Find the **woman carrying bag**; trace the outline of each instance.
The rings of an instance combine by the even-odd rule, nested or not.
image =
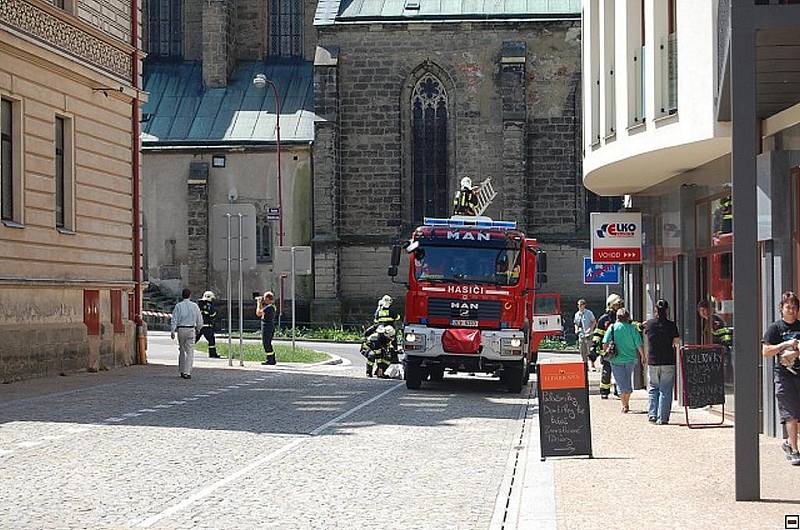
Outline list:
[[[632,379],[638,356],[642,364],[646,364],[641,337],[637,329],[630,322],[630,315],[627,309],[619,308],[616,314],[616,321],[605,335],[603,339],[607,354],[611,353],[610,362],[613,375],[616,382],[622,403],[622,413],[629,413],[629,403],[633,388],[633,383]]]

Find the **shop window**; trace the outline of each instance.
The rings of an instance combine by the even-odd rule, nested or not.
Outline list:
[[[111,313],[113,329],[115,333],[124,333],[125,330],[122,315],[122,290],[111,290]]]

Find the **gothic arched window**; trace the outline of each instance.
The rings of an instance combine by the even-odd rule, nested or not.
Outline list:
[[[147,0],[148,18],[147,51],[149,59],[180,59],[182,55],[182,0]]]
[[[287,58],[303,58],[303,0],[271,0],[270,39],[270,55],[274,57]]]
[[[447,216],[449,208],[447,184],[447,159],[448,141],[447,137],[448,115],[448,97],[443,85],[434,75],[427,73],[420,78],[414,88],[411,98],[412,158],[412,188],[413,220],[418,223],[425,216]]]

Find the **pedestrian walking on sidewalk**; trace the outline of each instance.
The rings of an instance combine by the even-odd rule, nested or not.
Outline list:
[[[622,413],[629,413],[629,403],[633,388],[633,375],[637,360],[637,354],[643,366],[646,362],[640,334],[634,325],[630,321],[630,315],[627,309],[621,308],[616,311],[616,321],[604,335],[603,342],[606,346],[613,340],[615,352],[610,364],[622,403]]]
[[[603,350],[604,338],[607,332],[616,320],[616,311],[624,306],[623,300],[617,293],[611,293],[606,300],[606,311],[598,320],[593,335],[594,353],[601,356],[601,377],[599,388],[601,399],[608,399],[611,392],[611,378],[612,372],[611,365],[604,354]]]
[[[275,321],[276,309],[274,305],[274,294],[268,290],[263,296],[257,299],[257,303],[256,314],[261,320],[262,344],[266,355],[266,360],[261,364],[266,365],[276,365],[276,360],[275,353],[272,345],[272,341],[275,329]]]
[[[171,330],[170,337],[174,340],[177,332],[179,351],[179,370],[181,378],[190,379],[193,366],[194,353],[193,349],[196,335],[203,327],[203,317],[197,304],[190,300],[191,292],[188,288],[182,290],[182,299],[174,308],[171,319]]]
[[[592,350],[592,337],[597,322],[593,313],[586,305],[586,300],[582,299],[577,301],[578,309],[574,316],[573,322],[581,356],[584,363],[588,360],[592,369],[595,370],[594,363],[596,360],[597,356]]]
[[[680,345],[680,336],[676,325],[674,321],[669,320],[669,304],[665,299],[660,299],[655,303],[656,317],[647,321],[644,325],[644,329],[647,342],[648,387],[649,397],[648,420],[659,425],[668,424],[672,405],[676,365],[676,350]]]
[[[767,357],[778,357],[774,367],[776,394],[781,422],[784,426],[786,437],[781,445],[787,459],[794,466],[800,465],[800,454],[798,450],[798,423],[800,419],[800,363],[798,359],[800,344],[800,321],[798,321],[798,311],[800,301],[794,292],[788,291],[782,294],[780,305],[781,318],[770,325],[764,333],[762,348],[762,356]]]

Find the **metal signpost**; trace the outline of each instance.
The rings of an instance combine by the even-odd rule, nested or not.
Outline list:
[[[252,204],[227,204],[223,205],[214,205],[211,240],[212,244],[212,262],[214,269],[219,270],[224,265],[226,273],[227,295],[228,305],[227,309],[228,321],[228,365],[233,366],[232,335],[233,324],[232,319],[232,262],[238,262],[238,276],[239,338],[239,365],[244,367],[243,326],[243,270],[247,262],[249,268],[253,268],[256,262],[255,235],[256,231],[255,208]],[[231,248],[236,244],[236,249]]]
[[[296,275],[310,275],[312,271],[311,268],[311,246],[279,246],[275,256],[275,271],[283,275],[287,273],[291,275],[292,317],[292,349],[295,350],[296,310]]]

